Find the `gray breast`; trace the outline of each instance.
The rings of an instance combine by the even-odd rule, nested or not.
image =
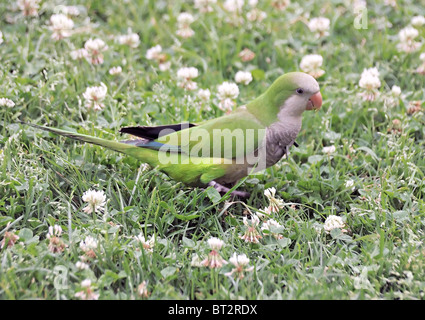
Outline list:
[[[266,132],[266,161],[267,167],[274,165],[276,163],[286,154],[289,147],[292,146],[301,128],[301,123],[296,123],[288,125],[287,123],[277,122],[269,127]]]

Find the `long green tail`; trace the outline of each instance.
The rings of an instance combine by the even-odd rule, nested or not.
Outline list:
[[[34,124],[26,123],[22,123],[42,130],[47,131],[63,136],[73,139],[97,145],[119,152],[133,156],[145,162],[154,167],[157,165],[157,157],[154,151],[152,150],[140,148],[133,145],[128,144],[120,142],[108,140],[96,137],[78,133],[63,130],[55,128],[47,127]]]
[[[216,162],[215,163],[213,158],[205,158],[203,163],[198,163],[193,159],[183,154],[170,152],[168,155],[170,161],[166,163],[159,155],[159,151],[130,144],[115,141],[107,140],[83,134],[71,132],[55,128],[48,127],[21,122],[27,125],[73,139],[97,145],[119,152],[132,156],[148,164],[153,167],[158,167],[158,169],[168,174],[171,178],[189,185],[203,185],[216,178],[226,174],[226,166]],[[164,155],[165,153],[160,154]]]

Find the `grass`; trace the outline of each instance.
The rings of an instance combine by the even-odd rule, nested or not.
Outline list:
[[[398,32],[410,23],[412,16],[425,14],[424,8],[412,1],[400,1],[396,9],[381,1],[367,5],[368,29],[354,29],[353,23],[355,16],[348,1],[309,1],[299,4],[295,1],[282,12],[270,6],[271,1],[262,1],[256,6],[268,14],[265,20],[232,26],[220,0],[211,13],[200,13],[191,2],[177,1],[97,1],[68,1],[80,8],[80,15],[72,18],[79,32],[59,41],[53,41],[48,26],[50,16],[62,2],[44,0],[36,17],[22,17],[13,0],[2,2],[0,27],[4,40],[0,47],[0,95],[15,102],[14,108],[0,107],[0,240],[9,232],[20,236],[13,247],[4,246],[0,252],[0,299],[75,299],[85,279],[90,279],[93,290],[105,299],[422,299],[425,285],[424,227],[425,221],[424,112],[407,112],[413,101],[424,102],[425,77],[414,70],[420,65],[419,52],[407,53],[397,51]],[[322,55],[325,74],[318,79],[324,101],[322,111],[304,113],[303,127],[289,158],[260,174],[249,176],[239,188],[253,194],[244,202],[219,197],[214,191],[186,187],[155,170],[144,170],[143,163],[97,146],[86,145],[18,124],[18,119],[113,139],[119,139],[120,126],[139,124],[166,124],[181,121],[198,121],[220,116],[224,112],[217,107],[216,87],[224,81],[232,81],[237,70],[251,70],[255,79],[247,86],[240,84],[237,104],[244,104],[260,94],[281,74],[299,69],[301,58],[310,52]],[[265,233],[258,244],[246,242],[240,238],[246,230],[242,218],[269,205],[263,190],[277,188],[276,198],[284,200],[283,209],[269,216],[282,225],[280,241]],[[230,263],[218,269],[192,266],[191,261],[196,254],[205,258],[210,251],[207,240],[214,236],[225,242],[220,254],[227,262],[234,253],[247,255],[254,270],[245,272],[244,279],[224,275],[232,269]],[[193,66],[199,69],[198,87],[211,89],[211,101],[200,110],[195,91],[186,91],[177,86],[176,72],[182,66]],[[108,44],[103,64],[93,65],[84,60],[71,60],[70,51],[81,48],[90,37],[100,37]],[[381,84],[379,97],[374,101],[363,101],[358,83],[363,68],[379,68]],[[108,89],[104,109],[96,112],[85,107],[82,95],[86,88],[104,82]],[[107,200],[104,213],[85,213],[82,196],[88,189],[104,190]],[[176,18],[181,11],[191,12],[197,19],[190,25],[196,34],[187,40],[176,36]],[[328,36],[317,39],[305,24],[309,17],[326,16],[332,21]],[[82,271],[75,266],[84,254],[79,245],[88,235],[98,240],[94,258],[87,261],[89,268]],[[156,62],[145,58],[146,51],[159,43],[171,64],[170,70],[160,72]],[[48,227],[60,225],[65,250],[56,254],[49,250]],[[119,44],[113,37],[126,33],[129,27],[140,36],[140,45],[135,49]],[[323,231],[323,223],[329,215],[338,215],[345,221],[347,233],[335,228],[329,235]],[[157,239],[152,253],[146,251],[134,237],[140,234]],[[402,94],[392,105],[387,101],[392,85],[401,86]],[[252,61],[242,62],[238,55],[245,47],[257,54]],[[111,76],[107,70],[118,65],[124,69],[119,76]],[[137,294],[140,283],[146,283],[147,296]],[[335,146],[335,152],[328,154],[321,150],[326,146]],[[425,29],[422,25],[417,40],[424,42]]]

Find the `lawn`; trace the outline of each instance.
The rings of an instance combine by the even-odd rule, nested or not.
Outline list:
[[[215,1],[93,0],[8,0],[0,2],[0,299],[154,299],[272,299],[423,299],[425,284],[425,126],[425,7],[417,1],[371,1],[219,0]],[[124,139],[119,130],[121,126],[154,125],[201,121],[219,117],[261,95],[280,75],[293,71],[304,71],[317,78],[324,102],[321,110],[304,112],[302,128],[288,156],[266,170],[242,179],[238,190],[251,192],[247,199],[220,194],[213,188],[188,187],[140,161],[107,149],[62,137],[21,124],[20,120],[114,140]]]

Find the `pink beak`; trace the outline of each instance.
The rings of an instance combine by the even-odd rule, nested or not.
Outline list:
[[[322,104],[322,97],[320,91],[311,96],[309,100],[307,105],[306,110],[318,110],[321,108]]]

